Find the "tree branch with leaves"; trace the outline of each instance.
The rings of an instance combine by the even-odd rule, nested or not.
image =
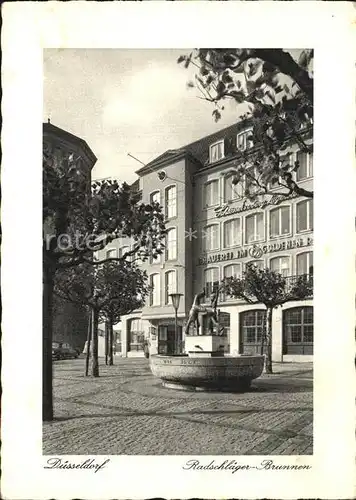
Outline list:
[[[105,248],[108,243],[118,238],[130,238],[133,243],[132,248],[125,254],[113,260],[123,262],[130,256],[135,260],[145,261],[150,257],[162,253],[165,234],[164,216],[158,203],[149,205],[140,202],[140,195],[132,190],[126,183],[120,184],[116,181],[94,182],[91,189],[88,183],[88,174],[80,167],[79,159],[67,154],[59,163],[55,163],[53,154],[44,151],[43,156],[43,420],[53,420],[52,368],[53,295],[55,279],[58,273],[84,264],[98,266],[107,260],[94,260],[94,254]]]
[[[312,73],[313,51],[308,49],[301,52],[297,61],[289,52],[280,49],[196,49],[190,53],[179,57],[178,62],[188,68],[191,64],[197,69],[193,81],[188,82],[188,87],[197,89],[199,98],[210,102],[214,107],[212,114],[215,121],[219,121],[225,108],[224,102],[228,100],[235,102],[237,106],[245,103],[249,110],[240,117],[242,127],[251,128],[248,139],[249,146],[243,150],[236,149],[235,174],[234,185],[245,184],[244,195],[251,200],[269,194],[272,183],[274,187],[274,193],[286,197],[293,195],[313,198],[313,191],[302,186],[296,181],[296,173],[300,167],[299,161],[290,162],[286,154],[291,144],[297,144],[301,151],[311,155],[313,151],[312,143],[313,103],[313,78]],[[252,166],[255,171],[255,181],[246,186],[246,174]]]
[[[67,301],[87,306],[91,311],[93,320],[92,337],[92,376],[99,377],[98,346],[98,328],[100,320],[108,320],[111,326],[119,321],[120,317],[142,307],[150,289],[147,282],[148,278],[146,272],[141,270],[136,264],[126,261],[117,262],[112,261],[95,268],[87,264],[83,264],[67,269],[56,275],[55,286],[55,294]],[[89,349],[87,349],[87,361],[89,358]],[[86,375],[88,370],[88,361],[86,365]]]
[[[233,277],[226,278],[223,282],[223,288],[226,294],[238,299],[244,300],[247,304],[262,304],[266,307],[266,311],[264,327],[264,334],[261,344],[261,355],[263,351],[264,340],[266,340],[266,363],[265,368],[267,373],[272,373],[272,324],[273,310],[278,307],[288,302],[304,300],[311,297],[313,293],[313,277],[310,275],[304,275],[293,277],[285,277],[278,273],[269,269],[260,269],[252,264],[248,264],[246,269],[241,278]]]

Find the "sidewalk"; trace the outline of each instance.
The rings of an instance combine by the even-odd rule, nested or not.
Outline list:
[[[275,375],[265,375],[253,382],[251,390],[243,394],[219,393],[193,393],[166,389],[150,372],[148,360],[140,358],[130,359],[116,357],[114,366],[100,366],[100,378],[84,377],[84,360],[62,361],[55,364],[54,392],[55,400],[55,421],[43,425],[43,454],[145,454],[212,455],[267,454],[312,454],[312,363],[274,364]]]

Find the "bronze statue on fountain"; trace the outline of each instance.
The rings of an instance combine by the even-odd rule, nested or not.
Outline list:
[[[195,295],[189,314],[188,320],[185,327],[185,335],[190,335],[189,330],[191,325],[194,325],[196,329],[197,335],[204,335],[203,328],[203,320],[204,316],[208,320],[209,330],[209,335],[223,335],[224,329],[219,327],[219,313],[217,309],[217,305],[220,291],[219,289],[213,291],[210,298],[211,302],[210,306],[205,306],[200,304],[202,298],[206,296],[205,291]],[[215,327],[215,333],[213,332]]]

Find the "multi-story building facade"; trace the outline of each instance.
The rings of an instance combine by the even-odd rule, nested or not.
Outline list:
[[[87,184],[89,192],[91,184],[91,172],[97,160],[97,158],[84,140],[48,122],[43,124],[43,150],[53,158],[53,167],[55,168],[61,162],[63,157],[72,154],[77,158],[77,166],[85,174],[83,182]],[[68,342],[74,347],[82,350],[86,341],[88,324],[88,315],[85,308],[60,299],[54,296],[54,312],[53,339],[57,341]]]
[[[174,313],[169,294],[176,291],[182,294],[178,311],[179,333],[181,337],[194,295],[205,289],[208,300],[211,290],[225,277],[240,276],[249,262],[275,270],[286,276],[313,274],[313,199],[278,195],[279,189],[271,186],[271,194],[252,202],[244,197],[244,187],[232,182],[232,166],[241,159],[240,150],[250,147],[247,137],[248,124],[240,122],[179,149],[167,152],[137,171],[143,202],[158,201],[165,212],[167,233],[165,253],[155,260],[144,263],[143,267],[147,270],[153,290],[143,309],[122,319],[121,334],[121,350],[123,356],[143,355],[142,345],[144,337],[149,339],[151,353],[172,353],[175,332]],[[273,312],[273,357],[274,361],[309,360],[313,352],[313,302],[311,298],[301,301],[287,303]],[[239,300],[221,296],[218,305],[221,321],[229,338],[229,350],[231,354],[260,352],[261,337],[264,311],[264,305],[250,305]],[[298,145],[292,145],[285,153],[300,163],[297,175],[298,184],[306,189],[313,189],[313,156],[298,150]],[[123,250],[112,245],[105,250],[109,253]]]

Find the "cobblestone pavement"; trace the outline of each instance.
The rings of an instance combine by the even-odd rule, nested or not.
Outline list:
[[[100,366],[100,378],[84,377],[84,359],[55,362],[54,375],[54,389],[55,421],[43,424],[43,454],[48,455],[58,454],[99,455],[186,455],[269,455],[312,454],[312,364],[274,364],[274,375],[265,375],[254,381],[249,392],[241,394],[202,392],[194,393],[163,388],[159,380],[151,376],[147,359],[126,359],[116,358],[114,367]]]

